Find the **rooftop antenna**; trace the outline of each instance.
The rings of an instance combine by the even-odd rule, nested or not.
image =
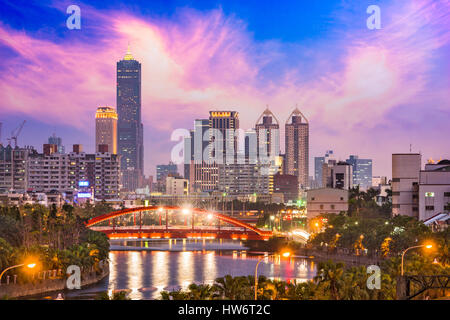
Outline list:
[[[410,153],[412,153],[412,144],[410,144]]]
[[[1,136],[2,134],[2,122],[0,122],[0,144],[2,144]]]

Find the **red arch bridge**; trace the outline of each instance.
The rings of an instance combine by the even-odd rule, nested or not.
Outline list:
[[[145,207],[130,208],[112,212],[95,217],[89,220],[85,225],[91,229],[105,233],[111,239],[173,239],[178,238],[211,239],[256,240],[268,240],[272,235],[272,231],[262,230],[256,227],[232,217],[208,210],[197,208],[185,208],[178,206],[147,206]]]

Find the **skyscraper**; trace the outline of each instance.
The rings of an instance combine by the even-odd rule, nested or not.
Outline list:
[[[117,101],[118,123],[118,143],[119,153],[121,157],[121,181],[123,188],[130,190],[134,190],[140,186],[143,176],[143,164],[144,160],[143,155],[143,126],[141,120],[141,64],[135,60],[128,49],[124,58],[117,63]]]
[[[108,153],[117,154],[117,124],[118,116],[116,112],[113,108],[109,107],[98,107],[96,113],[96,152],[105,152],[105,148]]]
[[[285,172],[287,174],[294,175],[298,177],[299,184],[301,189],[305,189],[308,185],[309,173],[309,123],[305,116],[296,107],[287,120],[285,126],[285,155],[286,159]],[[288,122],[291,118],[291,123]]]
[[[212,147],[210,150],[210,159],[219,163],[235,162],[237,149],[237,142],[236,129],[239,129],[239,114],[235,111],[210,111],[209,121],[210,133],[210,142]],[[222,155],[223,159],[220,159]]]
[[[271,157],[278,157],[280,153],[279,132],[279,124],[278,120],[268,107],[258,119],[255,125],[255,127],[257,138],[257,144],[258,148],[257,152],[259,160],[269,159],[269,161]]]
[[[63,154],[65,153],[65,148],[62,144],[62,138],[58,137],[54,134],[52,136],[48,138],[48,144],[56,145],[57,147],[57,152]]]
[[[359,185],[362,190],[366,190],[372,187],[372,159],[361,159],[356,155],[350,155],[349,159],[346,160],[346,162],[353,166],[353,185],[355,186]]]

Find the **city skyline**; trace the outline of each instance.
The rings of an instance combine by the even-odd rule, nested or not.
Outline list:
[[[314,158],[332,146],[342,160],[351,153],[373,160],[373,175],[391,176],[390,154],[410,151],[423,153],[422,160],[448,158],[450,154],[438,146],[445,145],[445,137],[437,127],[445,131],[450,115],[448,104],[448,78],[442,70],[448,69],[448,5],[443,2],[415,1],[408,4],[383,1],[383,29],[372,31],[365,28],[366,3],[356,4],[350,12],[344,5],[333,2],[319,9],[303,3],[297,17],[289,17],[284,25],[269,31],[261,27],[261,21],[267,13],[263,9],[247,16],[244,4],[240,4],[233,4],[191,7],[171,4],[170,14],[164,16],[156,6],[142,8],[142,13],[126,6],[121,12],[94,2],[82,2],[82,30],[65,30],[65,8],[37,5],[28,8],[29,22],[23,25],[15,8],[6,3],[0,31],[2,40],[0,50],[2,68],[7,71],[14,67],[22,71],[13,78],[10,72],[1,73],[0,82],[9,97],[0,103],[0,115],[3,126],[2,140],[5,145],[9,133],[24,119],[28,120],[19,139],[19,146],[29,145],[40,146],[53,133],[62,138],[66,147],[76,143],[84,144],[86,152],[95,152],[95,123],[91,120],[97,106],[114,104],[114,63],[122,58],[129,41],[134,58],[142,63],[143,90],[142,107],[144,128],[145,174],[154,176],[156,164],[170,161],[170,151],[176,143],[170,141],[170,133],[177,128],[190,128],[194,119],[203,118],[210,109],[235,110],[241,114],[241,129],[252,128],[258,114],[262,113],[267,105],[282,123],[296,104],[310,122],[310,176]],[[43,12],[50,13],[46,27],[56,31],[44,36],[38,32],[44,27],[35,16]],[[332,19],[318,31],[308,26],[313,20]],[[273,11],[274,19],[281,21],[281,11],[289,8],[283,7]],[[194,35],[202,35],[203,45],[196,44]],[[38,70],[44,70],[49,77],[40,80]],[[216,38],[208,30],[223,34],[223,38]],[[48,90],[57,81],[59,90]],[[299,30],[293,29],[294,21],[299,24]],[[284,138],[281,134],[280,145],[284,146]],[[434,121],[420,121],[431,117]]]

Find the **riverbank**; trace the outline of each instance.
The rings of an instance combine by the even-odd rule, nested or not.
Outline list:
[[[49,294],[56,291],[62,291],[67,289],[66,278],[58,278],[54,279],[41,280],[37,283],[17,284],[10,284],[8,285],[4,284],[0,286],[0,299],[9,299],[14,298],[18,299],[25,298],[36,295]],[[102,264],[100,275],[95,271],[83,272],[81,278],[81,286],[82,288],[99,282],[109,275],[109,264],[107,261]]]
[[[371,265],[380,265],[384,259],[380,258],[374,258],[366,256],[360,256],[344,254],[333,254],[317,250],[302,248],[297,251],[299,254],[307,256],[311,258],[312,256],[315,261],[319,262],[331,260],[336,263],[337,262],[341,262],[347,265],[353,266],[357,266],[364,265],[364,266]]]

